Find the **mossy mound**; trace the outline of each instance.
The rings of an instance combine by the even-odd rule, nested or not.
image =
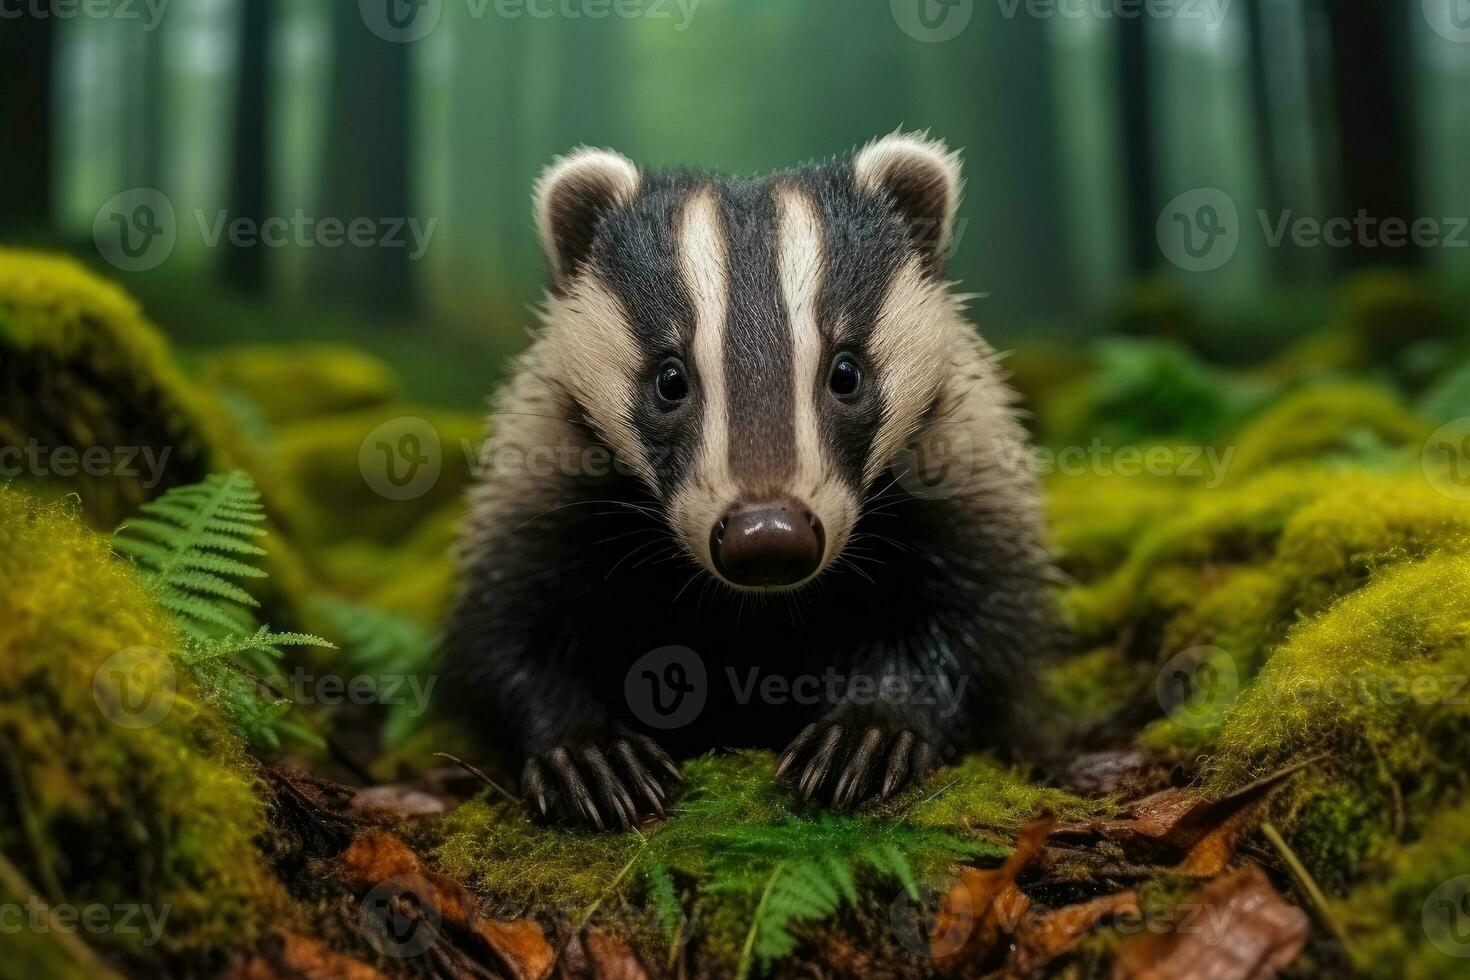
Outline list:
[[[340,344],[304,343],[299,344],[241,346],[213,352],[201,359],[201,382],[220,392],[233,392],[249,400],[265,422],[272,425],[369,408],[396,400],[399,384],[391,369],[382,361],[358,348]]]
[[[1354,383],[1325,383],[1305,387],[1282,399],[1241,430],[1234,439],[1235,452],[1230,472],[1237,477],[1250,477],[1273,467],[1304,460],[1338,459],[1342,461],[1371,463],[1391,457],[1394,451],[1412,449],[1416,455],[1433,428],[1407,410],[1391,391],[1377,386]]]
[[[330,545],[360,537],[379,545],[398,545],[429,516],[458,501],[478,464],[486,426],[482,417],[473,414],[393,404],[351,413],[305,420],[280,428],[275,448],[279,462],[302,494],[302,532],[313,544]]]
[[[1470,553],[1443,554],[1386,568],[1366,587],[1344,598],[1325,614],[1295,628],[1228,713],[1212,753],[1213,786],[1222,790],[1236,787],[1291,760],[1326,751],[1333,779],[1297,783],[1281,804],[1297,811],[1296,822],[1315,821],[1328,831],[1304,848],[1316,874],[1334,876],[1390,837],[1412,832],[1440,801],[1462,792],[1470,781],[1463,764],[1470,755],[1470,599]],[[1315,807],[1341,807],[1345,802],[1355,807],[1359,819],[1351,834],[1344,836],[1329,815],[1309,812]]]
[[[253,938],[273,893],[253,840],[264,828],[263,816],[240,745],[169,658],[180,642],[174,628],[130,570],[75,514],[59,506],[43,504],[13,489],[0,488],[0,754],[10,775],[0,792],[0,849],[36,896],[52,905],[143,905],[166,919],[152,944],[147,929],[106,931],[86,938],[127,963],[204,960]]]
[[[125,291],[93,275],[69,258],[0,248],[0,441],[21,448],[36,446],[34,463],[28,456],[20,474],[26,483],[45,487],[48,492],[76,490],[94,527],[111,528],[143,503],[175,485],[195,482],[211,471],[239,465],[259,474],[264,468],[257,452],[223,408],[189,381],[173,359],[160,334]],[[272,484],[268,472],[257,480],[280,507],[282,488]]]
[[[295,496],[265,452],[215,397],[195,384],[176,363],[159,331],[122,289],[92,274],[70,258],[0,248],[0,452],[0,473],[47,500],[77,493],[83,515],[93,528],[110,532],[148,501],[179,485],[197,482],[210,472],[246,469],[261,489],[278,540],[267,563],[272,577],[258,596],[283,624],[293,622],[294,597],[310,592],[313,575],[308,560],[290,546],[297,519]]]

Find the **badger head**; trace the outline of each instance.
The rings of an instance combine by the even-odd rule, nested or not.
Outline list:
[[[942,143],[899,132],[871,143],[849,158],[744,181],[693,173],[649,174],[615,152],[584,148],[554,162],[541,177],[535,195],[538,229],[551,271],[544,332],[552,372],[578,412],[657,498],[673,532],[690,555],[718,578],[739,589],[790,589],[811,581],[843,553],[865,502],[898,453],[936,411],[960,319],[942,274],[962,184],[958,160]]]

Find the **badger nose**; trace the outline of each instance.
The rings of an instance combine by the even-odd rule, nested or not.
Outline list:
[[[818,568],[824,549],[824,536],[820,521],[796,500],[788,498],[783,500],[751,502],[736,505],[716,525],[711,534],[711,551],[716,568],[723,577],[736,584],[750,586],[791,585],[803,580]]]

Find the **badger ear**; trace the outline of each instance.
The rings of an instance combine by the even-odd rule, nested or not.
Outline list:
[[[626,205],[637,193],[641,177],[635,165],[622,155],[611,151],[583,147],[556,159],[543,171],[536,184],[534,199],[537,229],[555,285],[560,286],[573,276],[590,251],[599,222],[608,214]]]
[[[942,141],[931,139],[924,133],[906,133],[899,131],[873,141],[858,151],[851,160],[857,185],[861,190],[886,196],[903,219],[911,241],[933,267],[942,267],[953,233],[953,227],[963,185],[962,171],[958,153],[950,151]]]

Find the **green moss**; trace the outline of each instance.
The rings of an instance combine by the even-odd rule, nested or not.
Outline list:
[[[338,544],[358,537],[380,545],[400,543],[428,517],[458,501],[476,465],[484,434],[484,419],[473,414],[394,404],[326,418],[303,420],[279,429],[276,457],[302,496],[302,533],[315,544]]]
[[[1062,821],[1082,819],[1108,809],[1109,803],[1085,800],[1069,793],[1037,784],[983,756],[970,756],[957,767],[939,772],[927,783],[895,799],[885,812],[916,826],[937,828],[964,836],[990,838],[1009,835],[1026,821],[1044,812],[1052,814]]]
[[[1392,836],[1412,830],[1417,814],[1425,814],[1440,795],[1463,787],[1463,759],[1470,755],[1470,716],[1462,678],[1470,675],[1470,597],[1464,586],[1470,571],[1470,554],[1448,553],[1382,570],[1368,586],[1347,596],[1325,613],[1296,627],[1242,694],[1214,746],[1212,790],[1226,791],[1310,753],[1327,752],[1332,779],[1294,781],[1275,803],[1287,828],[1318,829],[1316,847],[1301,845],[1312,871],[1330,879],[1351,873],[1342,860],[1371,851]],[[1362,815],[1359,836],[1342,846],[1332,830]],[[1341,815],[1344,804],[1355,808],[1349,819]]]
[[[1461,803],[1434,815],[1414,842],[1389,848],[1375,864],[1368,880],[1334,908],[1352,940],[1355,963],[1369,977],[1422,979],[1464,977],[1467,949],[1464,931],[1464,891],[1450,882],[1470,870],[1470,804]],[[1451,933],[1443,926],[1457,922],[1459,932]],[[1438,948],[1431,939],[1431,931],[1447,948]]]
[[[161,955],[202,956],[249,941],[255,934],[270,882],[253,842],[265,823],[240,746],[221,719],[204,706],[182,670],[174,670],[168,652],[178,648],[179,636],[125,563],[111,556],[104,539],[84,528],[74,513],[53,505],[43,505],[12,489],[0,488],[0,752],[15,792],[0,793],[0,848],[49,903],[144,903],[168,917],[157,947],[141,946],[146,933],[101,935],[95,940],[125,960],[143,962]],[[123,689],[119,679],[153,683],[137,701],[138,689]]]
[[[947,871],[958,857],[1005,853],[1004,845],[1021,822],[1045,809],[1070,819],[1096,812],[1100,806],[1062,792],[1035,786],[992,762],[975,757],[867,815],[826,815],[797,806],[788,790],[776,784],[772,757],[764,752],[697,758],[686,765],[689,788],[667,821],[645,834],[601,834],[535,827],[516,805],[492,801],[467,804],[448,816],[436,858],[441,870],[466,880],[477,890],[510,907],[536,906],[574,915],[616,895],[644,897],[650,879],[670,875],[695,895],[702,944],[719,959],[732,960],[775,866],[814,859],[849,863],[862,872],[866,854],[901,854],[910,873],[919,877]],[[858,879],[876,884],[884,878],[871,867]]]
[[[1416,455],[1432,428],[1408,411],[1392,393],[1377,386],[1354,383],[1323,383],[1304,387],[1273,405],[1240,431],[1234,439],[1235,453],[1231,471],[1233,477],[1244,478],[1260,474],[1269,468],[1291,462],[1329,459],[1366,460],[1387,456],[1394,450],[1411,448]]]
[[[382,361],[356,347],[341,344],[299,343],[294,344],[241,346],[212,352],[201,360],[200,371],[202,382],[218,391],[236,392],[256,407],[264,421],[273,425],[302,419],[353,411],[385,404],[396,399],[398,384],[390,368]]]
[[[250,470],[278,515],[289,510],[289,495],[229,413],[188,379],[173,359],[161,334],[123,290],[92,275],[70,258],[0,248],[0,441],[24,448],[32,441],[48,451],[49,462],[27,478],[50,496],[76,491],[93,526],[108,530],[136,511],[138,504],[175,485],[195,482],[211,471],[239,468]],[[83,453],[97,447],[109,454],[106,471],[58,462],[52,453],[60,449]]]
[[[1290,516],[1340,482],[1340,476],[1325,472],[1271,473],[1242,484],[1194,495],[1188,507],[1174,516],[1154,521],[1150,529],[1139,537],[1127,560],[1109,577],[1069,593],[1067,602],[1082,637],[1103,643],[1126,626],[1143,627],[1155,636],[1169,617],[1195,604],[1208,586],[1206,579],[1228,566],[1248,566],[1268,559]]]
[[[1146,692],[1153,678],[1147,666],[1127,661],[1116,646],[1106,646],[1078,655],[1059,659],[1043,668],[1041,676],[1042,687],[1057,716],[1067,725],[1078,729],[1102,721]]]
[[[1054,543],[1066,572],[1081,581],[1092,581],[1118,568],[1146,530],[1186,507],[1191,483],[1183,478],[1151,477],[1086,476],[1056,476],[1047,483],[1047,500]]]

